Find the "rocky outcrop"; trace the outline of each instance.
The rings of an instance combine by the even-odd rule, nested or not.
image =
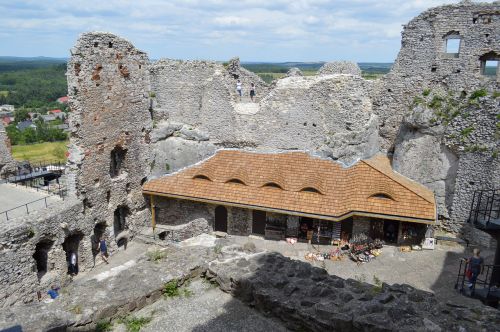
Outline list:
[[[481,3],[470,1],[462,1],[458,3],[432,8],[420,14],[403,27],[401,49],[389,74],[385,75],[377,85],[373,100],[375,113],[379,116],[380,135],[383,148],[389,151],[393,149],[402,119],[413,102],[414,97],[418,96],[427,88],[436,89],[440,88],[453,91],[470,93],[480,88],[496,90],[500,81],[500,71],[494,76],[483,75],[484,60],[500,56],[500,26],[498,22],[499,2]],[[447,50],[448,40],[460,40],[459,50]]]
[[[393,166],[395,170],[435,190],[439,215],[444,219],[443,226],[452,232],[459,232],[463,221],[468,218],[469,205],[464,202],[471,202],[474,190],[481,189],[491,189],[500,182],[500,159],[499,120],[498,96],[493,92],[485,90],[477,90],[468,96],[454,95],[444,91],[425,90],[421,96],[415,99],[413,107],[405,117],[397,140],[393,158]]]
[[[358,76],[361,76],[361,70],[358,65],[354,62],[348,61],[336,61],[330,62],[324,64],[318,71],[318,75],[325,75],[342,74],[346,74]]]
[[[302,71],[299,68],[295,67],[291,67],[286,74],[286,77],[292,77],[303,76],[303,75]]]
[[[493,331],[500,323],[500,313],[491,307],[472,308],[449,303],[439,302],[432,293],[425,292],[404,284],[389,284],[372,285],[350,279],[345,280],[336,276],[330,275],[323,269],[312,267],[307,263],[289,259],[275,253],[260,253],[244,257],[221,256],[218,261],[210,262],[206,276],[219,284],[222,290],[229,292],[242,301],[267,314],[275,317],[292,330],[321,331],[327,330],[344,331],[472,331],[480,330]]]

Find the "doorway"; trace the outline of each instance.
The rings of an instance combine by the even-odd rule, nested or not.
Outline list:
[[[384,228],[384,241],[390,243],[397,243],[398,237],[399,226],[399,222],[397,221],[389,220],[385,220],[383,230]]]
[[[217,206],[215,210],[215,221],[214,230],[220,232],[226,232],[227,234],[227,209],[223,206]]]
[[[253,210],[252,215],[252,233],[261,235],[265,235],[266,217],[266,213],[265,211]]]
[[[48,269],[48,254],[54,242],[50,240],[44,239],[46,240],[42,240],[36,244],[35,253],[32,255],[36,262],[36,267],[38,279],[39,281],[47,273]]]
[[[66,237],[66,238],[62,245],[64,252],[65,250],[66,256],[66,260],[69,268],[69,264],[71,260],[71,256],[73,252],[76,256],[76,258],[75,271],[72,271],[68,270],[68,273],[77,273],[78,271],[78,261],[79,245],[81,241],[83,238],[83,233],[77,232]]]
[[[372,220],[370,224],[370,238],[374,239],[378,239],[383,240],[384,238],[384,221],[382,220]]]
[[[114,219],[113,228],[114,234],[116,239],[120,233],[128,228],[126,223],[128,215],[129,215],[129,210],[127,206],[119,206],[114,212]]]

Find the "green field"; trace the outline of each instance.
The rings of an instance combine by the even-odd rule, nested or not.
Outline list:
[[[58,161],[65,162],[66,160],[67,145],[68,143],[66,140],[61,142],[48,142],[35,144],[25,145],[16,145],[12,146],[12,152],[14,159],[20,161],[24,161],[26,160],[31,162],[48,161]]]

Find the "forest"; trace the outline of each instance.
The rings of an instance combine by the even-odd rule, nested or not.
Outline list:
[[[55,102],[57,98],[67,95],[67,86],[65,74],[67,65],[63,64],[51,64],[47,66],[33,69],[27,69],[20,65],[22,69],[0,72],[0,104],[10,104],[19,107],[33,108],[48,107],[51,102]],[[12,65],[8,67],[14,68]],[[0,67],[2,66],[0,61]]]

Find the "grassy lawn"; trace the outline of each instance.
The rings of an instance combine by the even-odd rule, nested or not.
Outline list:
[[[16,145],[12,146],[12,151],[13,157],[17,160],[22,161],[27,160],[31,162],[46,161],[66,161],[67,141],[63,141],[61,142],[48,142],[35,144],[25,145]]]
[[[9,91],[3,90],[0,91],[0,96],[8,97],[7,96],[9,95]]]

